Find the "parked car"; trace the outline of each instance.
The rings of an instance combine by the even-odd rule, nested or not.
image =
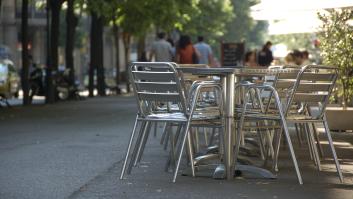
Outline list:
[[[20,84],[20,78],[18,73],[14,66],[13,62],[11,60],[7,59],[0,59],[0,96],[7,99],[13,97],[18,97],[18,95]]]

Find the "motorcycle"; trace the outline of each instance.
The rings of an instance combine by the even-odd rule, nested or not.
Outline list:
[[[65,69],[64,71],[58,72],[55,79],[56,79],[56,85],[57,95],[60,100],[74,99],[81,100],[84,98],[81,95],[80,97],[78,86],[79,88],[79,83],[80,82],[76,81],[73,83],[71,83],[70,76],[70,69]]]
[[[53,75],[53,82],[55,87],[56,99],[60,100],[75,99],[79,100],[83,99],[83,97],[79,95],[78,85],[79,87],[78,81],[73,84],[70,83],[69,72],[70,74],[70,69],[65,69],[64,71],[54,72]],[[35,68],[33,72],[31,72],[29,81],[30,83],[30,98],[31,102],[32,100],[35,95],[38,96],[45,96],[46,94],[46,84],[45,79],[46,73],[45,75],[45,70],[39,68]]]
[[[35,66],[33,70],[30,74],[29,81],[29,96],[31,103],[32,101],[34,96],[44,96],[46,95],[45,80],[45,72],[43,69],[36,67]]]

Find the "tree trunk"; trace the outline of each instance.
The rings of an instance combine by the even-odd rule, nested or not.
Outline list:
[[[137,55],[138,61],[147,61],[145,49],[145,40],[146,36],[144,35],[138,38],[137,51]]]
[[[65,56],[66,68],[70,69],[69,78],[69,84],[74,87],[75,81],[74,60],[73,53],[75,41],[75,32],[78,21],[78,19],[76,15],[75,17],[74,10],[74,1],[76,0],[67,0],[68,7],[67,8],[66,21],[67,25],[66,34],[67,35],[66,39],[65,52]]]
[[[29,91],[29,68],[28,45],[28,0],[23,0],[22,2],[22,6],[21,27],[21,32],[22,52],[22,66],[21,81],[23,93],[23,105],[28,105],[30,104]]]
[[[96,62],[97,58],[96,57],[96,50],[95,46],[96,30],[95,32],[96,26],[96,22],[97,18],[96,14],[92,12],[91,22],[90,39],[90,55],[89,74],[89,97],[94,97],[95,82],[95,78]]]
[[[49,103],[54,103],[56,99],[55,77],[53,75],[53,71],[57,72],[58,66],[58,48],[59,32],[60,18],[60,14],[61,6],[63,2],[62,0],[51,0],[50,3],[51,15],[50,42],[50,46],[51,48],[49,49],[50,55],[50,62],[51,64],[47,66],[47,91],[46,102]]]
[[[97,44],[96,48],[97,52],[97,87],[98,93],[100,96],[104,96],[106,95],[105,90],[105,76],[104,72],[103,53],[103,29],[104,27],[103,22],[103,18],[104,17],[100,16],[97,21],[97,30],[96,28],[97,33],[96,44]]]
[[[96,69],[97,73],[97,86],[98,94],[101,96],[105,96],[105,79],[104,75],[103,58],[103,19],[102,17],[98,17],[93,11],[92,13],[91,36],[91,48],[90,75],[90,79],[89,77],[90,83],[89,90],[90,96],[93,96],[93,90],[94,72]]]
[[[130,54],[130,47],[131,35],[128,33],[124,32],[123,34],[123,38],[125,59],[125,69],[126,85],[126,90],[128,94],[130,91],[130,87],[129,76],[128,72],[129,73]]]
[[[1,10],[2,6],[1,8],[2,4],[2,0],[0,0],[0,17],[1,15],[1,11],[2,9]]]
[[[117,91],[116,89],[117,94],[120,94],[121,92],[120,87],[119,89],[120,79],[120,56],[119,39],[119,27],[115,22],[116,20],[114,16],[113,18],[113,30],[114,40],[116,51],[116,75],[115,79],[117,87],[116,86]]]

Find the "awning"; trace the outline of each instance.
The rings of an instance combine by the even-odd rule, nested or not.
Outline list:
[[[269,35],[281,34],[302,33],[309,33],[316,32],[321,23],[317,16],[317,12],[324,13],[325,9],[340,8],[353,8],[353,0],[262,0],[260,3],[251,7],[251,16],[256,20],[265,20],[269,21]]]

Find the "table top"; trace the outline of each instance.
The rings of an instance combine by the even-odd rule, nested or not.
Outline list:
[[[293,69],[285,69],[275,68],[271,69],[265,68],[258,68],[253,67],[249,68],[250,67],[244,68],[245,67],[231,68],[208,68],[188,67],[181,67],[176,69],[185,73],[190,73],[196,75],[216,75],[221,76],[223,75],[234,74],[238,76],[257,76],[274,75],[280,73],[291,73],[296,71],[297,73],[297,70]]]

